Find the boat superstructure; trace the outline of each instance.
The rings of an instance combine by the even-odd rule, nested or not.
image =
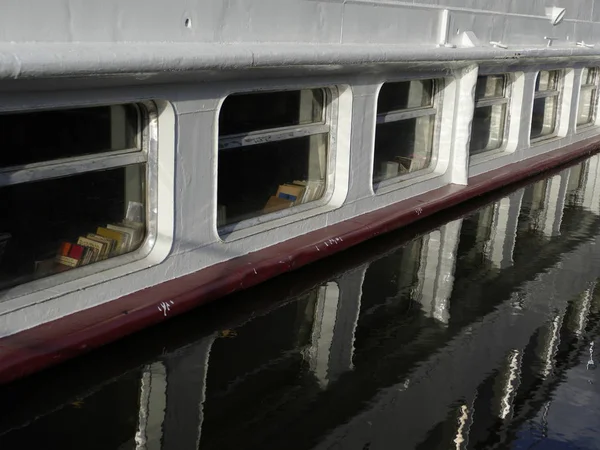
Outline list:
[[[0,289],[0,339],[20,334],[27,343],[4,356],[24,361],[34,360],[50,337],[61,341],[52,348],[73,350],[62,358],[109,341],[223,295],[250,286],[480,194],[600,150],[600,118],[597,113],[600,65],[600,6],[591,1],[517,3],[506,0],[483,6],[474,1],[436,1],[228,0],[104,2],[100,7],[53,0],[36,6],[14,0],[0,19],[0,122],[4,129],[0,162]],[[60,359],[43,357],[22,373]],[[593,198],[588,207],[599,208],[600,198]],[[585,180],[595,184],[598,170]]]

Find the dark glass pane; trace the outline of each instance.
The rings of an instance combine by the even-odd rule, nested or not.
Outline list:
[[[117,105],[109,106],[0,114],[0,167],[35,163],[57,159],[128,149],[139,148],[140,143],[138,138],[139,120],[139,112],[136,105]]]
[[[584,85],[592,85],[596,83],[597,68],[584,68],[582,71],[581,84]]]
[[[477,81],[476,90],[476,101],[485,98],[504,97],[505,75],[491,75],[489,76],[484,76],[478,77]]]
[[[0,215],[0,289],[19,284],[108,258],[134,250],[139,246],[145,234],[144,221],[145,175],[145,164],[130,166],[54,179],[8,186],[0,188],[0,205],[11,214]]]
[[[432,142],[435,119],[434,115],[386,123],[377,125],[376,133],[373,176],[373,181],[377,182],[405,174],[418,171],[430,166],[432,154]]]
[[[537,76],[536,81],[535,90],[537,91],[556,90],[558,86],[558,82],[559,72],[557,71],[540,71]]]
[[[587,88],[585,89],[581,89],[580,93],[580,97],[578,106],[577,121],[577,126],[585,125],[593,121],[594,106],[596,95],[596,88]]]
[[[470,153],[474,154],[499,148],[502,146],[505,125],[506,107],[505,103],[486,107],[479,107],[475,109],[474,114],[470,147]]]
[[[554,131],[556,122],[557,96],[551,96],[553,97],[539,98],[534,100],[530,138],[534,139],[535,138],[547,135],[551,135]]]
[[[433,101],[433,80],[415,80],[412,81],[389,83],[384,84],[379,92],[377,112],[379,114],[400,110],[420,107],[431,106]]]
[[[327,170],[327,151],[328,133],[285,140],[250,146],[239,147],[234,150],[219,151],[218,174],[218,226],[225,225],[316,200],[323,196]]]
[[[309,90],[287,91],[260,93],[238,94],[228,96],[222,106],[219,117],[219,135],[221,136],[275,128],[321,122],[323,118],[324,102],[324,92],[320,89]]]

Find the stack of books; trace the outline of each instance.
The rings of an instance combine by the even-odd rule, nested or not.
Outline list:
[[[84,236],[79,236],[76,242],[62,242],[56,255],[55,262],[61,265],[72,268],[85,265],[115,256],[126,253],[136,248],[141,242],[144,236],[144,226],[142,223],[125,220],[118,224],[108,224],[104,227],[98,227],[95,233],[89,233]]]
[[[268,213],[317,200],[323,196],[325,189],[325,185],[324,180],[316,180],[302,181],[296,180],[292,183],[280,185],[275,195],[270,197],[263,210],[264,213]]]
[[[408,157],[396,156],[393,161],[382,161],[380,168],[381,178],[382,180],[417,171],[426,168],[429,162],[426,156],[416,157],[418,156]]]

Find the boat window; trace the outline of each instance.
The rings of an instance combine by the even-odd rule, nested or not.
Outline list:
[[[95,154],[106,154],[121,151],[140,151],[139,132],[139,110],[135,104],[66,109],[16,112],[8,114],[0,114],[0,148],[11,151],[0,152],[0,168],[18,165],[31,164],[61,159],[78,157]]]
[[[558,104],[560,91],[559,90],[560,73],[557,69],[552,71],[540,71],[536,79],[530,136],[531,139],[544,137],[546,138],[551,137],[555,134],[557,118]]]
[[[0,121],[4,130],[0,139],[6,150],[0,153],[0,203],[5,213],[0,215],[0,290],[40,278],[96,263],[138,249],[146,236],[146,170],[148,154],[143,130],[148,112],[143,106],[131,104],[122,105],[0,114]]]
[[[272,92],[257,92],[231,95],[224,100],[219,117],[219,132],[217,225],[221,227],[266,214],[316,201],[323,198],[326,189],[329,154],[330,126],[326,113],[331,94],[326,89],[304,89],[294,91]]]
[[[382,181],[429,168],[432,162],[433,137],[435,124],[436,112],[434,101],[434,94],[437,82],[433,80],[415,80],[410,81],[387,83],[382,86],[378,97],[373,176],[373,183],[377,183]]]
[[[491,75],[487,76],[480,76],[477,80],[475,96],[475,105],[470,146],[470,154],[473,155],[497,149],[501,147],[504,139],[508,100],[507,89],[507,81],[508,77],[505,75]]]
[[[579,127],[593,123],[595,118],[595,107],[597,100],[598,68],[584,68],[582,71],[581,84],[578,108],[577,119],[576,125]]]

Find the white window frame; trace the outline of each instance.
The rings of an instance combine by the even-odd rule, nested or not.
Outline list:
[[[30,164],[24,164],[0,168],[0,188],[8,186],[71,176],[127,166],[133,164],[146,163],[146,194],[145,216],[146,236],[139,248],[131,252],[66,271],[19,284],[2,290],[2,299],[0,303],[37,292],[125,265],[148,257],[158,239],[158,108],[154,102],[133,100],[128,102],[69,104],[68,106],[52,105],[39,108],[26,108],[19,110],[5,110],[1,114],[46,111],[68,108],[73,109],[100,106],[115,106],[134,103],[137,107],[139,114],[138,147],[108,152],[101,152],[73,157],[61,158]]]
[[[534,79],[534,93],[531,105],[531,114],[529,126],[529,137],[530,145],[534,145],[544,141],[556,138],[559,132],[563,97],[565,73],[563,69],[551,68],[547,68],[537,72]],[[536,99],[554,97],[555,97],[556,107],[556,114],[553,131],[551,133],[532,138],[531,133],[533,122],[533,110]],[[535,91],[535,85],[541,72],[557,72],[556,89],[550,89],[542,91]]]
[[[398,189],[403,186],[399,185],[409,180],[417,179],[436,172],[439,154],[439,139],[441,127],[441,122],[443,94],[446,81],[444,77],[439,74],[429,74],[419,77],[404,77],[400,79],[389,79],[384,81],[379,87],[377,94],[377,98],[376,105],[378,105],[379,96],[382,88],[385,84],[416,81],[424,81],[431,80],[433,84],[431,105],[400,110],[395,110],[383,113],[376,112],[376,118],[372,149],[373,153],[371,173],[371,184],[373,191],[376,195],[382,195],[388,193],[388,187],[397,185]],[[375,172],[375,144],[377,136],[377,125],[420,117],[434,115],[434,127],[432,139],[430,164],[427,168],[377,182],[374,182],[372,174]]]
[[[217,217],[215,213],[215,225],[218,237],[222,241],[229,240],[230,234],[283,218],[298,215],[318,208],[327,205],[332,198],[335,184],[337,149],[338,115],[340,90],[336,85],[322,85],[299,86],[263,89],[238,90],[227,93],[221,100],[216,117],[218,123],[223,105],[228,97],[235,94],[253,94],[291,91],[314,90],[318,89],[323,91],[323,121],[303,125],[280,127],[250,132],[227,135],[221,138],[217,124],[217,158],[216,169],[218,173],[218,154],[222,151],[233,151],[237,148],[251,145],[285,140],[300,137],[328,133],[327,163],[324,194],[320,199],[288,208],[264,214],[237,222],[217,227]],[[215,188],[215,209],[218,197],[218,184]]]
[[[594,79],[592,84],[584,84],[583,78],[580,78],[580,87],[579,89],[577,105],[575,117],[575,132],[587,129],[596,125],[599,93],[600,67],[586,67],[581,69],[582,74],[584,69],[587,69],[594,72]],[[581,101],[581,93],[585,90],[595,90],[591,100],[591,110],[590,119],[588,122],[578,125],[577,123],[579,110],[579,106]]]
[[[502,140],[500,145],[494,149],[486,150],[481,150],[475,153],[471,153],[470,149],[471,139],[473,135],[473,127],[472,125],[469,141],[469,160],[483,158],[498,153],[502,153],[506,151],[507,145],[511,114],[510,113],[512,93],[512,87],[513,73],[507,72],[501,72],[497,73],[482,73],[477,77],[503,76],[504,80],[503,89],[503,97],[484,98],[478,101],[475,97],[474,112],[478,108],[492,106],[502,104],[506,105],[505,108],[503,130],[501,130]]]

